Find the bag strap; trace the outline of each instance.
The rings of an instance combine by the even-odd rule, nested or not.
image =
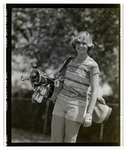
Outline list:
[[[71,59],[75,58],[73,56],[69,56],[64,62],[62,66],[59,71],[59,74],[62,73],[63,69],[66,68]]]

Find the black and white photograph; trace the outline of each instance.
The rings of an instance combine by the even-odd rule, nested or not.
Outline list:
[[[6,39],[7,43],[6,48],[6,64],[7,88],[6,133],[6,143],[8,147],[11,146],[121,146],[123,134],[121,133],[122,123],[120,123],[122,106],[120,91],[120,76],[121,42],[121,4],[82,4],[6,4]]]

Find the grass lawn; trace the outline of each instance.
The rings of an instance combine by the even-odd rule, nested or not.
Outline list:
[[[50,142],[50,136],[37,133],[26,131],[20,129],[12,128],[11,132],[12,130],[11,141],[12,139],[11,143],[43,143]]]

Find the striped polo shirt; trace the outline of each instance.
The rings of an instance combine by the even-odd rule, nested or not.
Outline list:
[[[87,56],[87,57],[83,63],[81,64],[76,64],[72,59],[67,66],[66,73],[65,75],[63,87],[59,94],[57,95],[57,99],[58,98],[67,102],[70,103],[78,105],[83,105],[83,107],[85,102],[86,104],[87,92],[87,91],[90,86],[90,75],[93,74],[99,74],[99,69],[98,65],[91,57]]]

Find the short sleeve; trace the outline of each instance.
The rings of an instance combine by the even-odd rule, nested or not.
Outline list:
[[[99,68],[97,64],[96,64],[92,66],[91,66],[90,70],[90,74],[100,74]]]

